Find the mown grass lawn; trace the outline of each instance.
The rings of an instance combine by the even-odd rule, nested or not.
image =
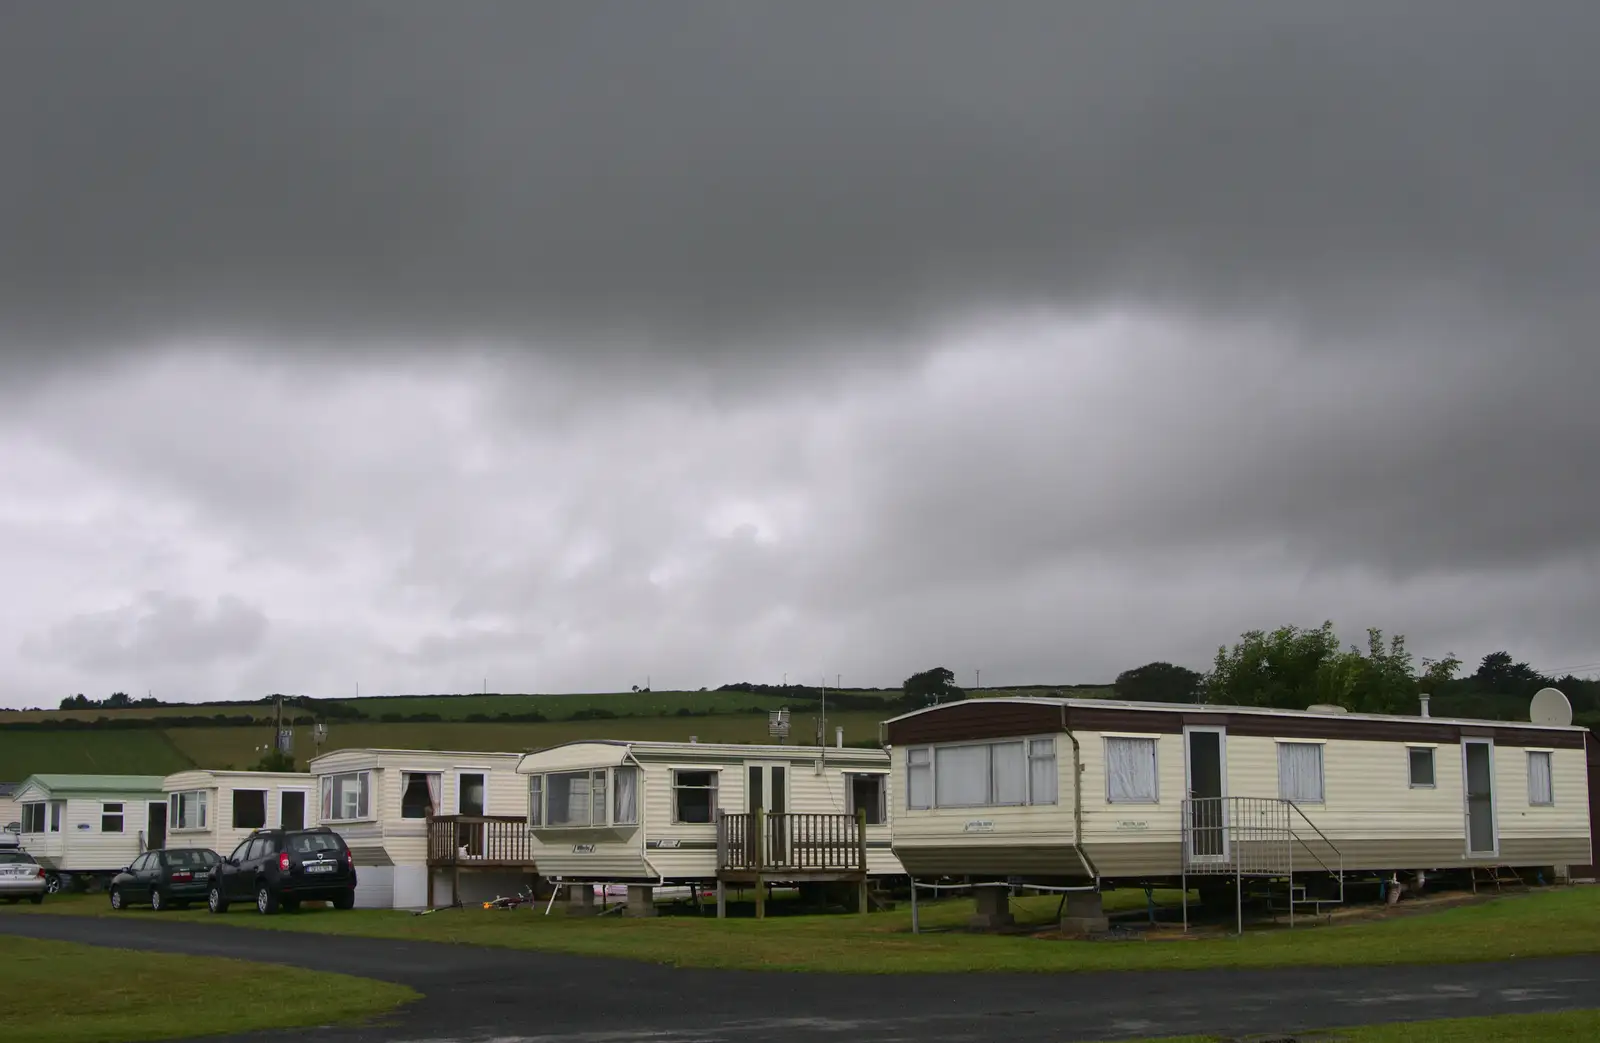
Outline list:
[[[1472,905],[1336,926],[1248,929],[1242,938],[1209,937],[1167,941],[1071,941],[948,930],[912,935],[908,909],[869,915],[778,916],[766,919],[665,916],[646,920],[566,917],[559,908],[546,917],[541,906],[508,911],[478,909],[442,910],[422,917],[399,911],[309,909],[265,918],[241,905],[220,918],[203,911],[159,914],[164,917],[213,921],[254,928],[473,944],[623,958],[680,966],[819,972],[892,973],[1039,972],[1449,963],[1600,952],[1600,888],[1576,887],[1512,896]],[[956,927],[971,911],[970,900],[951,900],[922,906],[924,927]],[[53,897],[39,911],[111,914],[103,896]],[[1046,920],[1059,899],[1047,897],[1014,901],[1020,916]],[[1144,900],[1140,892],[1120,892],[1115,901]],[[116,915],[154,916],[145,909]]]
[[[1600,1039],[1600,1010],[1439,1020],[1329,1030],[1304,1037],[1308,1040],[1323,1039],[1340,1043],[1590,1043]],[[1206,1036],[1184,1036],[1142,1041],[1146,1043],[1231,1043],[1226,1037]]]
[[[396,984],[229,959],[140,952],[0,935],[0,978],[8,1009],[0,1035],[8,1043],[95,1043],[165,1039],[354,1021],[385,1012],[419,997],[413,990]]]

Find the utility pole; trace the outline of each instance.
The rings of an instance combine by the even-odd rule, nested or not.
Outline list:
[[[975,690],[981,690],[981,669],[977,669],[975,672]]]

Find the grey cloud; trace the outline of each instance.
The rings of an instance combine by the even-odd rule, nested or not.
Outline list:
[[[23,654],[88,672],[155,671],[173,667],[194,669],[248,657],[260,649],[269,629],[269,621],[260,609],[234,596],[221,595],[209,609],[197,599],[153,590],[115,609],[77,615],[51,625],[44,634],[24,639]]]
[[[1417,308],[1422,297],[1463,295],[1559,325],[1593,285],[1600,217],[1592,202],[1600,71],[1591,54],[1600,12],[1591,2],[1348,4],[1221,3],[1155,9],[1125,3],[887,4],[409,4],[149,4],[104,10],[33,4],[9,13],[0,51],[0,336],[12,350],[226,333],[298,342],[315,355],[324,339],[423,342],[478,336],[594,354],[616,344],[716,350],[727,367],[755,366],[754,341],[790,338],[814,363],[825,345],[896,344],[938,318],[979,306],[1120,300],[1358,325]]]

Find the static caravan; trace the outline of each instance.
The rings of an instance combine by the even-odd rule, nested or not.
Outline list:
[[[146,850],[165,846],[167,803],[161,776],[36,774],[27,778],[13,796],[20,809],[21,846],[48,870],[48,887],[53,893],[69,883],[108,879]]]
[[[820,883],[854,881],[864,893],[867,877],[903,874],[891,848],[888,818],[890,795],[888,755],[881,749],[665,742],[587,741],[561,745],[522,756],[517,770],[525,777],[533,854],[542,876],[570,884],[569,912],[588,912],[595,884],[627,884],[631,915],[651,915],[654,887],[716,882],[722,912],[727,883],[756,885],[757,895],[768,882]]]
[[[254,830],[260,828],[300,829],[318,824],[314,777],[308,773],[195,770],[174,773],[165,779],[162,787],[168,797],[168,848],[208,848],[225,857]]]
[[[1542,713],[1536,696],[1535,723],[1452,719],[1418,716],[1352,714],[1330,706],[1300,711],[1068,698],[975,698],[897,716],[882,727],[894,766],[894,851],[913,877],[1023,878],[1069,885],[1078,880],[1165,881],[1206,874],[1277,878],[1301,871],[1337,875],[1501,867],[1556,870],[1591,862],[1592,817],[1584,728],[1570,726],[1570,711]]]
[[[370,908],[420,908],[480,901],[527,887],[534,869],[528,850],[524,780],[515,772],[519,753],[358,749],[344,749],[317,756],[308,765],[315,782],[317,820],[343,836],[359,868],[356,906]]]

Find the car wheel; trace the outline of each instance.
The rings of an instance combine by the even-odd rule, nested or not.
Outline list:
[[[123,895],[120,888],[114,886],[110,889],[109,898],[111,907],[115,910],[121,911],[124,908]]]
[[[348,910],[353,908],[354,904],[354,891],[351,890],[338,893],[332,900],[333,907],[337,910]]]
[[[167,907],[161,891],[157,888],[153,888],[150,897],[150,902],[152,910],[156,912],[161,912]]]
[[[277,912],[279,907],[279,897],[265,881],[257,884],[256,901],[258,912],[263,915],[271,915]]]
[[[207,903],[209,911],[215,914],[220,914],[226,912],[228,903],[222,892],[219,884],[214,883],[209,887]]]
[[[46,885],[47,892],[53,894],[59,893],[62,889],[62,881],[58,874],[51,874],[47,876]]]

